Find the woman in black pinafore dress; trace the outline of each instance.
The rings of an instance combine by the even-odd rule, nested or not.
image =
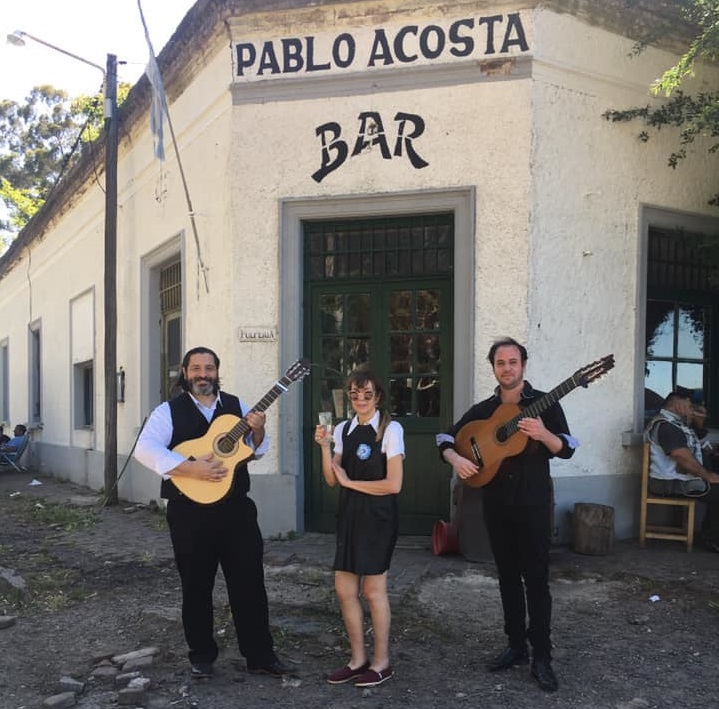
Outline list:
[[[337,518],[336,551],[334,564],[336,592],[350,643],[352,656],[347,665],[331,673],[326,679],[332,684],[351,682],[360,687],[377,686],[393,676],[389,658],[389,629],[391,616],[387,591],[387,573],[398,534],[399,520],[397,498],[402,482],[404,450],[403,428],[382,409],[386,396],[383,386],[372,373],[366,370],[357,370],[349,377],[348,392],[356,415],[350,420],[339,423],[334,432],[335,455],[330,455],[330,435],[320,426],[316,427],[315,440],[322,448],[322,469],[324,477],[329,486],[340,485]],[[374,634],[374,648],[372,663],[368,662],[364,641],[363,614],[360,593],[369,605]]]

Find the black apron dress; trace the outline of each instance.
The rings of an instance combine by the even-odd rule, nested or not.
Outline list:
[[[336,554],[333,568],[337,571],[346,571],[358,575],[380,575],[389,568],[392,555],[398,537],[399,519],[397,495],[372,495],[341,487],[339,493],[336,532]],[[382,441],[376,441],[376,430],[370,425],[359,425],[349,434],[350,421],[345,424],[342,432],[343,448],[341,464],[351,480],[376,481],[386,478],[387,458],[381,451]]]

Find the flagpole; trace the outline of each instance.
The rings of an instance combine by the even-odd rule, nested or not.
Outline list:
[[[149,59],[147,68],[145,73],[150,83],[153,94],[151,100],[151,114],[150,118],[153,134],[155,155],[161,160],[165,159],[163,140],[163,117],[167,118],[168,124],[183,187],[195,243],[199,268],[203,277],[206,292],[209,293],[207,274],[208,270],[202,259],[199,236],[193,207],[185,174],[180,155],[172,122],[169,112],[164,87],[142,8],[141,0],[136,0],[149,51]]]

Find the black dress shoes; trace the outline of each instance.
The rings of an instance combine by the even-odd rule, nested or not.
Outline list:
[[[553,692],[558,690],[558,681],[549,661],[533,661],[531,668],[531,673],[541,688],[542,689],[547,692]]]
[[[529,662],[528,652],[526,646],[519,649],[508,647],[493,660],[486,665],[488,671],[493,672],[502,671],[516,665],[523,665]]]
[[[248,662],[247,669],[250,674],[264,674],[276,677],[281,677],[284,675],[292,674],[292,669],[285,665],[276,657],[267,662],[255,665]]]
[[[193,663],[191,666],[191,675],[193,679],[209,679],[213,674],[213,667],[212,663]]]

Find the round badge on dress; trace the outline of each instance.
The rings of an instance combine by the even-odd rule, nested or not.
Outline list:
[[[356,452],[356,456],[361,460],[366,460],[370,457],[371,453],[371,447],[368,445],[363,443],[358,446]]]

